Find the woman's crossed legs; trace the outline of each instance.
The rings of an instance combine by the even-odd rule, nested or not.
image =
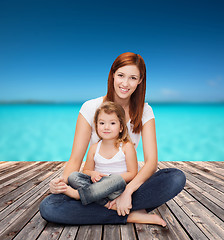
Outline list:
[[[124,224],[127,222],[140,222],[141,219],[145,219],[145,223],[154,223],[158,220],[157,224],[164,225],[164,223],[157,219],[152,215],[147,214],[146,211],[149,212],[176,196],[185,186],[186,178],[183,172],[177,169],[172,168],[164,169],[158,171],[153,175],[132,194],[132,209],[130,214],[125,216],[118,216],[117,212],[113,210],[110,210],[98,204],[94,203],[83,206],[80,201],[75,200],[63,194],[52,194],[43,200],[40,205],[40,213],[43,218],[50,222],[75,225],[106,224]]]

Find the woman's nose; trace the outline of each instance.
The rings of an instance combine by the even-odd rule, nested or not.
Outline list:
[[[124,78],[122,82],[123,86],[127,86],[128,84],[129,79],[128,78]]]

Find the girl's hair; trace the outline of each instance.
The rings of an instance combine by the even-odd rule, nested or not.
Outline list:
[[[139,54],[135,54],[130,52],[126,52],[118,56],[113,63],[109,73],[108,82],[108,89],[106,97],[106,100],[110,101],[114,101],[114,80],[113,75],[118,69],[127,65],[136,65],[140,71],[140,75],[141,83],[137,86],[136,90],[132,93],[130,100],[129,110],[129,114],[131,119],[131,123],[133,124],[133,131],[134,133],[138,133],[141,131],[142,127],[142,117],[144,105],[146,88],[146,68],[145,63],[143,59]]]
[[[96,110],[94,118],[94,120],[96,132],[100,139],[103,139],[99,135],[97,126],[99,114],[103,111],[107,114],[110,114],[115,113],[117,116],[119,120],[121,128],[122,131],[119,134],[118,138],[115,142],[115,146],[118,147],[120,143],[125,143],[130,141],[128,131],[126,124],[125,113],[124,109],[118,104],[114,102],[106,101],[107,102],[103,102],[100,107]]]

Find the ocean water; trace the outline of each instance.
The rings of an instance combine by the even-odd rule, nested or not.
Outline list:
[[[67,161],[70,156],[75,130],[76,121],[81,104],[12,104],[8,105],[3,103],[0,107],[0,161]],[[151,104],[156,118],[156,125],[159,161],[224,161],[224,104]],[[138,160],[143,161],[142,143],[140,142],[137,150]]]

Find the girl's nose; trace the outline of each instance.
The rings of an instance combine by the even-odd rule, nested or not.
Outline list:
[[[109,124],[105,124],[104,126],[106,130],[107,129],[109,128]]]

